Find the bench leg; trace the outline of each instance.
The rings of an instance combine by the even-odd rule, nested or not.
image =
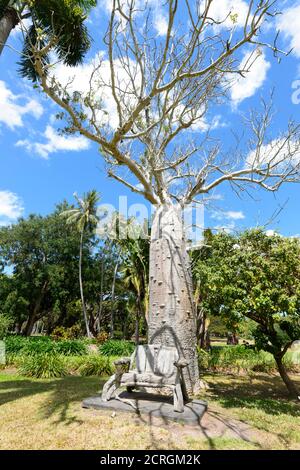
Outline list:
[[[177,412],[184,412],[184,403],[181,385],[180,383],[177,383],[174,388],[174,411]]]
[[[115,375],[113,375],[105,384],[103,388],[102,395],[102,400],[105,401],[105,402],[110,400],[115,392],[118,388],[118,384],[117,384]]]

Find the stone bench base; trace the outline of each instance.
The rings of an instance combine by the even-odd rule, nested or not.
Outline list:
[[[108,401],[102,401],[101,396],[97,396],[85,399],[82,404],[83,408],[114,410],[116,413],[121,412],[129,412],[137,414],[149,415],[162,418],[193,425],[198,425],[203,415],[207,409],[207,402],[200,400],[194,400],[185,404],[184,407],[184,411],[181,413],[174,412],[172,398],[165,396],[157,395],[141,392],[130,392],[122,391],[119,396],[123,400],[127,400],[133,402],[136,408],[125,402],[116,399],[112,399]]]

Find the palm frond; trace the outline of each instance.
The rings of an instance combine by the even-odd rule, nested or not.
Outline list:
[[[56,50],[58,57],[64,61],[64,63],[70,66],[74,66],[82,62],[85,54],[89,48],[91,43],[87,28],[84,24],[86,17],[85,10],[81,8],[78,1],[62,0],[40,0],[34,3],[32,10],[33,15],[37,18],[43,26],[44,31],[50,35],[55,35],[58,39]]]
[[[46,44],[46,38],[41,37],[38,33],[38,24],[36,23],[35,25],[31,25],[25,38],[23,46],[22,55],[20,61],[17,63],[19,67],[19,72],[23,78],[27,78],[33,82],[37,82],[39,78],[34,66],[34,58],[32,52],[32,48],[39,44],[39,48],[43,48]],[[47,55],[43,55],[43,65],[49,64],[49,59]]]

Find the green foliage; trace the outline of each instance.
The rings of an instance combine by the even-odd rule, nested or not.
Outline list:
[[[62,377],[66,375],[66,370],[63,358],[59,355],[55,354],[47,354],[40,354],[33,356],[24,356],[24,357],[19,367],[20,374],[30,377],[39,378],[55,378]]]
[[[56,342],[54,346],[54,351],[60,354],[62,354],[66,356],[69,355],[76,355],[81,356],[86,354],[87,350],[86,346],[84,342],[80,340],[61,340],[57,342]]]
[[[104,343],[99,347],[100,353],[106,356],[127,356],[132,354],[135,348],[135,346],[133,342],[122,340],[116,340],[110,339],[112,340],[109,340]]]
[[[32,337],[26,338],[19,336],[10,336],[6,338],[6,348],[7,354],[14,355],[21,355],[32,356],[44,354],[61,354],[66,356],[71,355],[84,355],[87,351],[84,341],[78,340],[67,340],[53,341],[48,337]]]
[[[107,341],[109,336],[107,332],[103,331],[102,331],[97,335],[96,340],[96,342],[100,345],[101,345]]]
[[[20,336],[8,336],[5,341],[7,354],[15,355],[20,354],[22,354],[22,350],[27,346],[28,340],[27,338]]]
[[[198,357],[200,370],[209,370],[235,372],[247,372],[251,371],[256,372],[272,372],[276,371],[276,364],[273,356],[269,353],[262,351],[257,351],[252,347],[241,345],[237,346],[214,346],[210,353],[201,349],[198,350]],[[291,353],[288,353],[283,360],[287,370],[296,371],[300,369],[299,365],[293,358]]]
[[[0,340],[3,340],[6,336],[13,322],[11,318],[9,316],[0,313]]]
[[[86,357],[85,361],[80,366],[78,370],[81,376],[90,376],[94,375],[103,376],[112,374],[112,368],[111,363],[108,357],[104,357],[100,355],[91,355]]]
[[[255,338],[256,346],[277,356],[283,355],[292,342],[300,337],[300,245],[298,240],[276,236],[269,237],[261,230],[251,230],[236,236],[225,234],[210,235],[209,241],[203,250],[198,253],[194,265],[194,275],[198,286],[205,311],[212,315],[220,315],[225,321],[229,329],[234,331],[245,318],[251,321],[251,335]]]
[[[67,340],[78,339],[81,335],[81,330],[80,326],[77,324],[67,328],[62,326],[58,326],[53,330],[51,334],[51,338],[55,340],[59,340],[63,339]]]
[[[91,44],[87,28],[84,23],[86,18],[86,14],[95,4],[94,0],[89,1],[63,0],[40,0],[28,2],[28,7],[35,24],[29,30],[24,42],[22,58],[19,63],[21,75],[28,78],[34,82],[38,81],[39,77],[34,67],[34,59],[32,55],[31,44],[38,45],[40,50],[50,41],[55,39],[54,43],[54,49],[57,55],[66,65],[73,66],[78,65],[83,59]],[[41,59],[46,65],[48,62],[48,57],[45,53]]]

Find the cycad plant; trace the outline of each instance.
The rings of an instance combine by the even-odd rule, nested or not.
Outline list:
[[[84,236],[86,232],[91,232],[96,226],[98,221],[97,214],[97,202],[99,201],[100,197],[96,190],[91,190],[80,198],[75,192],[74,196],[77,202],[77,208],[67,210],[62,212],[61,215],[65,217],[68,224],[75,224],[80,234],[79,259],[79,281],[83,315],[86,328],[87,337],[91,337],[84,295],[82,273],[83,251]]]
[[[0,0],[0,56],[13,28],[27,18],[31,18],[32,24],[27,29],[23,28],[24,40],[22,55],[19,63],[21,75],[26,77],[33,81],[37,81],[37,75],[34,68],[34,60],[32,54],[32,46],[38,43],[42,48],[50,39],[59,58],[66,64],[70,66],[74,66],[80,63],[90,46],[90,40],[88,32],[84,22],[88,14],[92,7],[96,6],[97,0]],[[47,56],[45,56],[44,61],[48,61]]]

